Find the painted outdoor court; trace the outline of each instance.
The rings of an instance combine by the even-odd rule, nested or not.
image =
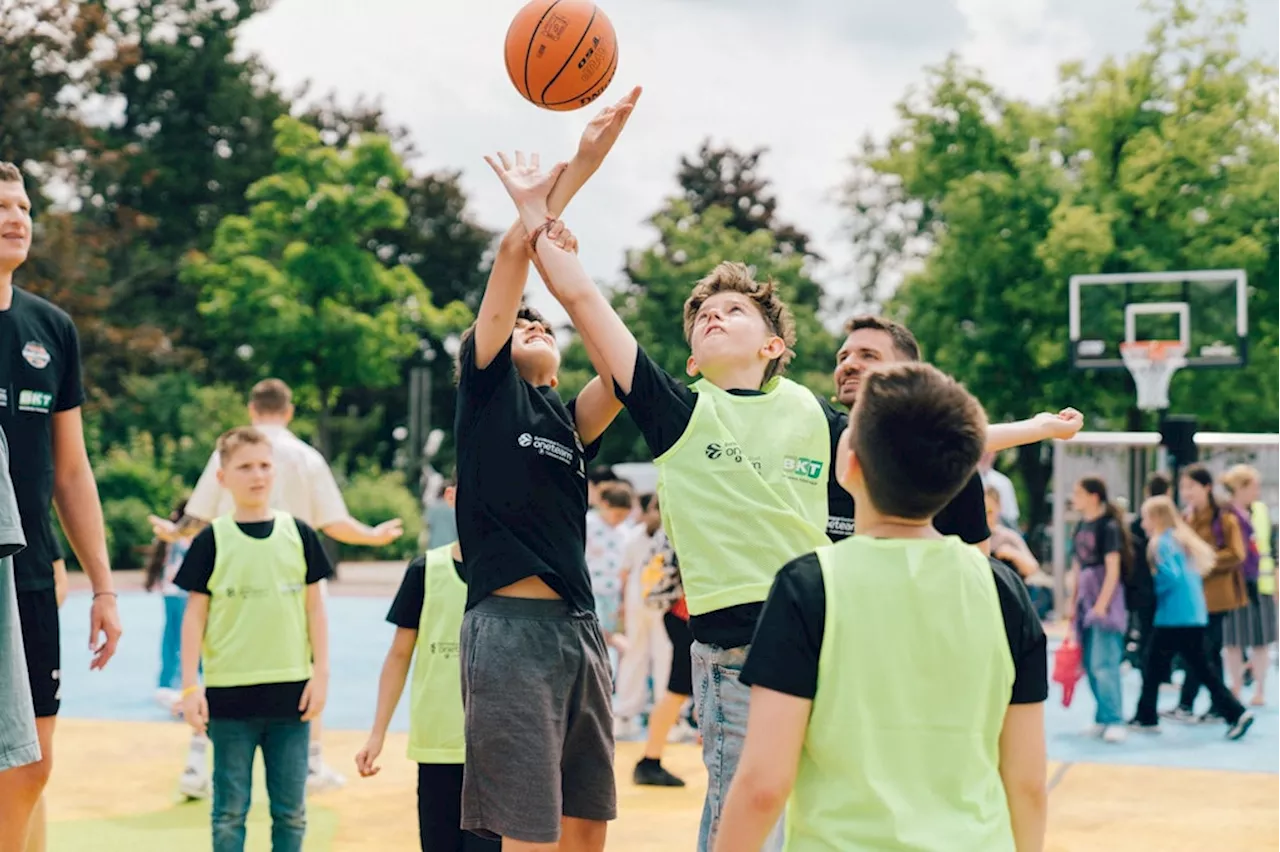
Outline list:
[[[1048,850],[1059,852],[1130,850],[1241,852],[1276,849],[1280,830],[1280,724],[1273,666],[1268,706],[1243,742],[1227,743],[1220,727],[1165,725],[1161,736],[1133,735],[1125,745],[1109,745],[1079,736],[1091,719],[1092,702],[1082,682],[1072,707],[1062,709],[1055,686],[1048,712],[1051,796]],[[63,711],[57,734],[55,772],[49,788],[50,848],[53,852],[193,852],[209,849],[207,802],[179,803],[175,788],[188,734],[185,725],[171,720],[152,702],[163,608],[158,597],[124,591],[119,601],[126,632],[119,653],[105,672],[88,672],[86,594],[73,592],[63,611]],[[407,698],[402,702],[382,757],[382,773],[370,780],[355,778],[353,760],[372,718],[380,666],[393,629],[382,620],[392,593],[352,572],[330,599],[333,682],[326,717],[326,759],[350,778],[346,788],[310,798],[308,852],[416,850],[415,766],[404,758]],[[664,763],[690,783],[683,791],[634,787],[629,780],[640,743],[618,744],[619,820],[610,826],[609,851],[694,849],[705,778],[696,746],[671,746]],[[265,792],[257,792],[251,821],[249,849],[268,850]],[[1129,710],[1137,698],[1137,676],[1129,673],[1124,684]]]

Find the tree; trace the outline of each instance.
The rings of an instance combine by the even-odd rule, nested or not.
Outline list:
[[[795,313],[797,328],[796,355],[786,375],[813,388],[827,388],[830,384],[830,368],[835,341],[818,319],[815,302],[798,298],[798,294],[816,292],[818,286],[805,274],[805,256],[780,247],[772,232],[764,228],[748,234],[731,226],[732,211],[721,207],[710,207],[698,216],[685,199],[674,199],[649,221],[659,232],[655,243],[631,257],[627,267],[628,282],[613,295],[613,304],[638,341],[654,361],[674,376],[684,376],[689,347],[683,336],[683,305],[696,281],[710,272],[722,260],[738,260],[754,268],[757,279],[774,279],[782,296]],[[622,418],[606,432],[600,455],[601,462],[621,462],[651,457],[630,419]],[[580,343],[575,341],[566,355],[562,380],[567,391],[581,388],[592,373]]]
[[[722,207],[731,214],[727,225],[747,235],[765,229],[773,233],[780,251],[797,253],[819,259],[818,255],[809,250],[809,237],[792,225],[778,221],[776,214],[777,200],[770,188],[770,181],[759,174],[760,160],[769,149],[762,147],[746,152],[739,151],[729,146],[716,147],[706,139],[693,159],[682,155],[677,176],[685,200],[695,215],[700,215],[713,207]]]
[[[367,136],[339,151],[322,143],[317,129],[286,116],[276,121],[276,172],[250,185],[246,197],[251,205],[247,216],[229,215],[219,225],[209,254],[194,253],[183,269],[183,282],[198,291],[200,314],[259,371],[277,375],[303,391],[313,392],[317,408],[316,444],[322,453],[329,454],[332,409],[344,389],[356,387],[388,387],[399,383],[402,364],[418,351],[423,333],[443,337],[469,323],[471,313],[458,302],[438,309],[422,281],[403,263],[387,267],[366,247],[374,233],[403,226],[407,208],[394,189],[407,174],[386,136]]]
[[[1277,119],[1274,69],[1241,57],[1233,36],[1243,21],[1237,13],[1211,18],[1174,2],[1152,28],[1145,51],[1120,62],[1110,59],[1090,74],[1078,65],[1064,68],[1060,93],[1045,107],[1010,101],[954,60],[931,72],[928,89],[898,106],[902,124],[884,145],[854,160],[863,173],[851,187],[866,188],[868,169],[890,190],[886,196],[911,214],[885,237],[870,226],[857,232],[857,250],[882,250],[885,268],[910,266],[912,249],[926,256],[921,269],[908,277],[887,308],[913,327],[928,358],[966,383],[997,421],[1068,403],[1083,409],[1094,428],[1125,428],[1136,422],[1131,383],[1124,373],[1098,373],[1087,380],[1069,368],[1065,324],[1068,277],[1075,273],[1243,267],[1250,278],[1250,365],[1243,371],[1186,372],[1173,382],[1171,409],[1198,412],[1203,429],[1273,432],[1277,417]],[[1045,520],[1049,467],[1041,446],[1022,447],[1017,463],[1031,500],[1031,524]]]

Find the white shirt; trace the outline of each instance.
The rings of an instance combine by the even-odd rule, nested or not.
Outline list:
[[[999,495],[1001,506],[1001,518],[1012,528],[1017,528],[1020,515],[1015,488],[1009,478],[999,471],[993,468],[980,476],[985,487],[993,487]]]
[[[317,450],[304,442],[282,425],[262,425],[257,427],[272,442],[275,470],[275,480],[271,501],[272,508],[287,512],[318,530],[346,517],[348,513],[343,498],[327,462]],[[208,522],[231,512],[234,507],[230,494],[217,482],[217,472],[220,468],[219,454],[215,449],[186,505],[185,514]]]

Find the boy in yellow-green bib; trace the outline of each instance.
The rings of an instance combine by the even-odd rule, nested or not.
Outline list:
[[[212,852],[241,852],[245,847],[245,820],[249,809],[255,754],[261,748],[272,817],[272,852],[301,852],[306,826],[305,787],[308,768],[309,720],[320,715],[326,700],[329,672],[327,621],[319,583],[333,572],[317,533],[305,523],[269,507],[275,475],[270,439],[254,427],[239,427],[221,435],[217,444],[220,460],[219,481],[231,495],[235,510],[196,535],[173,583],[189,593],[182,629],[181,655],[183,715],[195,731],[207,734],[213,746]],[[203,687],[197,673],[203,660]]]
[[[418,806],[420,845],[423,852],[499,852],[502,843],[461,829],[461,804],[465,751],[459,641],[468,590],[459,541],[432,549],[410,562],[386,619],[397,628],[381,673],[373,731],[355,759],[360,776],[371,777],[381,770],[376,764],[412,665],[413,678],[410,690],[410,725],[408,758],[418,763]],[[444,502],[453,510],[456,497],[456,472],[444,490]]]
[[[1045,637],[1022,581],[1009,567],[934,529],[933,518],[969,480],[983,450],[988,425],[982,408],[963,387],[931,366],[912,362],[868,371],[836,455],[836,475],[854,497],[857,535],[792,560],[776,575],[740,680],[752,687],[746,741],[719,827],[716,852],[759,850],[786,805],[786,849],[795,852],[909,849],[924,852],[1037,852],[1043,848],[1047,800],[1043,703],[1048,693]]]

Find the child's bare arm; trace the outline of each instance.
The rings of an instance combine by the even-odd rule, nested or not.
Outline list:
[[[304,690],[299,706],[303,722],[320,716],[327,698],[327,690],[329,675],[329,657],[327,616],[320,582],[307,584],[306,591],[306,606],[308,633],[312,653],[313,667],[312,676]]]
[[[417,630],[398,627],[385,659],[380,676],[374,723],[366,744],[356,756],[357,769],[362,777],[370,777],[381,769],[375,763],[381,751],[389,725],[402,695],[409,671],[417,639]]]
[[[1047,822],[1047,766],[1043,703],[1013,704],[1008,707],[999,741],[999,769],[1010,811],[1015,842],[1016,852],[1043,852]]]
[[[204,733],[208,719],[207,703],[199,680],[199,668],[203,639],[207,624],[210,602],[210,595],[191,591],[188,596],[184,614],[181,632],[180,657],[182,685],[183,716],[197,733]]]

